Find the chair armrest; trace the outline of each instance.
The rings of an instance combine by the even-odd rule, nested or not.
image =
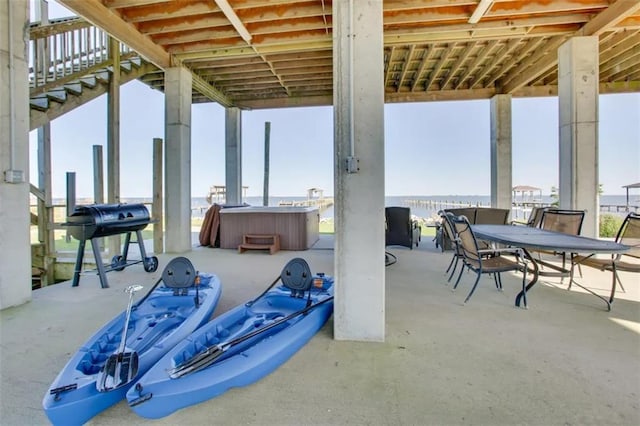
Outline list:
[[[511,248],[490,249],[486,249],[478,250],[479,255],[488,254],[504,253],[517,255],[524,258],[524,252],[521,248],[517,248],[509,247]]]

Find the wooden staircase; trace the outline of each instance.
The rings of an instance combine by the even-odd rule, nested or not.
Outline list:
[[[30,67],[29,72],[30,94],[30,131],[37,128],[107,92],[113,75],[115,61],[119,63],[121,85],[150,73],[163,73],[126,46],[119,43],[112,43],[108,34],[81,18],[76,17],[53,20],[50,24],[42,25],[35,23],[30,28]],[[110,46],[117,46],[118,52],[110,52]]]

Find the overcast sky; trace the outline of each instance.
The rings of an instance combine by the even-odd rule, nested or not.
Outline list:
[[[490,127],[489,100],[398,104],[386,104],[385,109],[385,170],[387,195],[488,195],[490,191]],[[271,121],[270,195],[275,196],[305,196],[309,187],[323,188],[326,195],[333,194],[333,107],[304,108],[248,111],[242,112],[243,185],[248,186],[248,196],[262,196],[264,150],[264,122]],[[164,95],[135,80],[121,87],[121,197],[152,197],[152,141],[154,137],[164,138]],[[543,195],[548,195],[552,186],[558,186],[558,97],[515,99],[512,103],[513,185],[529,185],[543,188]],[[102,145],[106,162],[106,96],[102,96],[51,122],[53,197],[65,197],[67,171],[76,172],[77,197],[91,197],[93,193],[92,145]],[[599,96],[599,175],[605,194],[625,194],[621,186],[640,181],[640,93]],[[192,106],[192,197],[205,197],[211,185],[224,185],[224,108],[216,104],[197,104]],[[32,131],[30,144],[31,158],[31,182],[37,183],[36,133]],[[54,2],[50,2],[50,17],[70,15]]]

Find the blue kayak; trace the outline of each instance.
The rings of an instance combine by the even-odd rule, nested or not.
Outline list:
[[[131,286],[126,289],[131,293],[129,308],[110,321],[91,337],[68,362],[50,386],[43,400],[43,408],[50,421],[55,425],[72,425],[83,424],[97,414],[122,400],[130,387],[165,354],[178,343],[209,320],[219,300],[221,293],[221,285],[217,276],[210,274],[197,274],[189,260],[182,256],[171,260],[154,287],[132,307],[131,302],[133,293],[142,286]],[[119,343],[126,347],[126,355],[135,355],[135,368],[127,371],[133,375],[111,387],[100,386],[101,381],[112,383],[105,379],[107,366],[111,361],[117,363],[122,361],[122,355],[118,359]],[[127,331],[122,340],[125,323]]]
[[[221,394],[231,388],[249,385],[275,370],[301,348],[321,329],[333,312],[333,279],[322,274],[312,275],[304,259],[297,258],[289,262],[278,279],[262,294],[255,299],[234,308],[209,322],[173,348],[127,392],[127,400],[132,410],[140,416],[154,419],[166,416],[179,409],[205,401]],[[274,287],[280,279],[284,285]]]

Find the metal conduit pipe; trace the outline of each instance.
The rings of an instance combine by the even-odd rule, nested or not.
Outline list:
[[[9,169],[13,171],[15,164],[15,74],[14,46],[13,33],[13,25],[12,0],[7,0],[8,16],[8,37],[9,45],[8,49],[9,55],[9,94],[10,116],[9,128],[10,148],[10,165]]]

